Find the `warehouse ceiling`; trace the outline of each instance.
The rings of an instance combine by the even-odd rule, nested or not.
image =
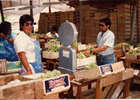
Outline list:
[[[5,15],[21,15],[27,13],[25,14],[30,14],[30,9],[29,11],[30,7],[30,0],[1,0],[2,4],[3,11]],[[59,0],[32,0],[33,10],[33,15],[37,15],[36,14],[41,12],[44,8],[49,7],[49,5],[43,5],[43,3],[55,2],[59,2]],[[59,4],[55,5],[51,5],[51,9],[52,8],[62,11],[72,10],[74,9],[71,9],[68,5],[64,4],[59,5]]]

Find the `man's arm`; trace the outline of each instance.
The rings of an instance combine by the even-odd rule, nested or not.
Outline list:
[[[98,48],[92,49],[92,52],[98,52],[105,51],[108,47],[109,46],[105,45],[103,46],[102,46]]]
[[[25,52],[19,52],[18,55],[20,59],[20,60],[27,71],[27,75],[33,74],[32,73],[32,72],[26,57]]]
[[[109,46],[106,45],[102,46],[98,48],[92,49],[91,51],[94,52],[98,52],[105,51],[108,47]],[[90,55],[90,50],[87,50],[83,53],[87,56],[89,56]]]

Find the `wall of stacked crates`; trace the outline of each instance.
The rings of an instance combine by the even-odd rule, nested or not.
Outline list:
[[[89,7],[91,6],[87,5],[82,6],[82,25],[81,42],[84,43],[95,43],[97,38],[97,36],[100,30],[99,27],[99,20],[106,17],[110,18],[112,24],[110,30],[114,32],[115,36],[115,41],[116,45],[118,43],[130,41],[131,22],[132,11],[133,7],[128,4],[120,4],[116,6],[116,9],[109,9],[111,10],[105,9],[98,9],[94,7]],[[60,25],[67,20],[75,24],[77,28],[78,31],[79,29],[79,8],[76,8],[75,11],[62,12],[48,13],[42,13],[40,14],[39,25],[39,33],[45,33],[49,32],[51,27],[55,25],[59,30]],[[138,30],[136,29],[140,29],[140,20],[137,21],[137,19],[135,19],[135,28],[134,43],[137,43],[137,39],[139,35]],[[140,2],[138,2],[138,10],[140,11]],[[138,18],[140,18],[140,13],[139,11],[138,14]],[[137,26],[137,23],[138,23],[139,26]]]

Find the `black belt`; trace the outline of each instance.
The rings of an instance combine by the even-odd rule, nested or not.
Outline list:
[[[102,56],[104,55],[98,55],[101,57],[105,57],[113,55],[114,53],[107,55]]]

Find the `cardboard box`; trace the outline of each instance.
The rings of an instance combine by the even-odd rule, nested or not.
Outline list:
[[[22,63],[20,61],[16,61],[14,62],[7,62],[7,70],[5,71],[9,72],[20,71],[22,70]]]
[[[43,54],[43,58],[54,59],[60,58],[59,57],[59,52],[51,52],[43,51],[42,56]]]
[[[83,66],[89,64],[89,63],[93,63],[96,64],[96,56],[94,55],[92,56],[87,58],[81,59],[77,59],[77,67]]]

